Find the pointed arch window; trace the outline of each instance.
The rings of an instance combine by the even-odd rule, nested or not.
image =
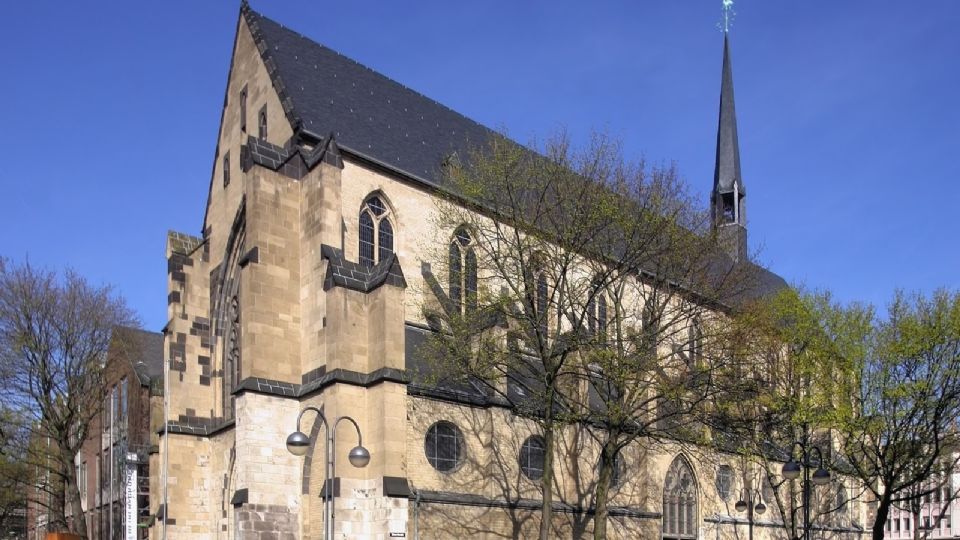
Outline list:
[[[653,355],[657,354],[657,349],[660,336],[660,317],[658,303],[656,295],[650,295],[645,301],[641,316],[641,329],[642,345],[647,353]]]
[[[243,134],[246,134],[247,130],[247,100],[248,94],[247,85],[245,85],[241,90],[239,98],[240,104],[239,102],[240,129]]]
[[[267,106],[263,105],[258,114],[258,138],[262,140],[266,140],[268,132],[267,129]]]
[[[229,152],[226,152],[223,157],[222,163],[222,167],[223,187],[227,187],[230,183],[230,156]]]
[[[687,540],[696,539],[698,535],[698,519],[697,486],[693,472],[687,461],[682,456],[678,456],[670,466],[665,479],[663,495],[662,538],[666,540]]]
[[[736,223],[736,202],[734,192],[721,193],[721,208],[722,220],[721,222],[725,224]]]
[[[548,331],[548,322],[549,318],[548,311],[548,288],[546,272],[541,270],[536,276],[536,292],[535,311],[541,335],[545,337]]]
[[[703,360],[703,344],[704,336],[702,323],[699,318],[694,318],[691,323],[688,329],[688,356],[687,361],[692,366],[700,366]]]
[[[550,291],[546,268],[545,257],[542,253],[536,252],[529,256],[523,269],[524,281],[524,315],[529,323],[530,339],[546,340],[550,317],[549,313]],[[534,337],[539,332],[540,338]]]
[[[592,286],[591,297],[588,301],[587,306],[587,329],[589,334],[595,335],[606,336],[608,325],[608,304],[607,295],[598,281],[594,281]]]
[[[463,314],[474,311],[477,307],[477,260],[472,237],[467,229],[461,226],[457,229],[449,246],[449,296],[452,303]]]
[[[388,258],[394,252],[394,232],[390,217],[390,212],[379,196],[374,196],[367,199],[361,209],[359,219],[359,257],[361,265],[372,266]]]
[[[541,480],[544,474],[544,467],[546,448],[545,440],[540,435],[534,435],[527,438],[522,445],[519,454],[519,463],[522,473],[529,479],[535,481]]]

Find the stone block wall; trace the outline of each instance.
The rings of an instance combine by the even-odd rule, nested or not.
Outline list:
[[[245,267],[241,282],[243,362],[242,377],[258,377],[297,384],[301,382],[300,346],[301,326],[299,302],[300,298],[299,185],[296,181],[257,167],[245,174],[247,211],[246,250],[257,248],[259,260]]]
[[[236,526],[233,538],[240,540],[297,540],[298,536],[295,532],[297,528],[297,515],[285,506],[264,504],[243,504],[234,509]]]
[[[210,270],[208,246],[202,239],[171,231],[168,235],[167,248],[168,284],[168,323],[165,330],[164,351],[168,364],[170,397],[170,421],[199,426],[213,423],[212,419],[217,417],[215,371],[211,335],[209,274]]]
[[[300,492],[302,459],[291,454],[286,450],[285,443],[287,436],[294,430],[300,407],[297,400],[246,392],[237,397],[237,419],[234,431],[236,439],[236,489],[248,489],[248,503],[281,506],[296,514],[300,511]]]
[[[188,540],[208,539],[214,530],[215,518],[219,513],[219,494],[214,483],[209,440],[191,435],[181,434],[169,434],[168,491],[167,505],[165,512],[167,523],[167,537]],[[161,529],[153,528],[158,534]]]

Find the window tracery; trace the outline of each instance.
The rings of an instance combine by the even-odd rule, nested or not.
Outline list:
[[[684,457],[678,456],[671,465],[666,475],[663,494],[663,514],[662,537],[666,540],[678,540],[695,539],[698,535],[698,523],[697,484],[691,468]]]
[[[390,219],[390,212],[379,196],[374,196],[367,199],[361,209],[359,219],[359,262],[365,266],[373,266],[384,260],[393,253],[394,245],[394,231]]]
[[[466,227],[459,227],[455,232],[454,237],[449,246],[449,296],[452,303],[463,314],[471,312],[477,308],[477,259],[472,237]]]

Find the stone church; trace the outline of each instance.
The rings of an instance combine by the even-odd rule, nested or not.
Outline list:
[[[167,242],[169,322],[164,330],[165,388],[152,422],[160,443],[151,457],[151,538],[288,540],[322,537],[330,524],[334,538],[525,538],[535,536],[539,520],[536,459],[529,459],[537,450],[535,428],[506,409],[479,397],[441,391],[409,376],[428,328],[418,308],[427,256],[421,249],[425,238],[448,243],[454,231],[437,231],[425,217],[442,185],[439,170],[444,159],[492,136],[488,128],[254,11],[244,1],[240,10],[201,236],[170,232]],[[610,537],[690,539],[748,538],[747,516],[734,510],[740,487],[739,463],[731,456],[729,465],[701,462],[678,451],[627,459],[621,488],[611,501]],[[725,39],[712,208],[733,260],[747,260],[746,191],[741,177],[729,46]],[[575,500],[560,481],[553,521],[557,539],[590,535],[592,508]],[[336,433],[334,471],[325,486],[327,432],[315,410],[320,410]],[[287,450],[287,437],[297,429],[306,435],[302,457]],[[781,277],[764,272],[760,293],[786,287]],[[758,519],[757,537],[783,537],[782,529]],[[843,537],[859,538],[856,515],[836,531]],[[512,456],[493,465],[493,456]]]

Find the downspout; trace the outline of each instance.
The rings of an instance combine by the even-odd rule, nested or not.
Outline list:
[[[108,514],[109,524],[108,529],[111,539],[114,538],[114,519],[113,514],[115,482],[114,474],[116,466],[114,451],[114,413],[116,406],[116,390],[111,388],[109,442],[110,446],[109,457],[109,479],[108,498],[109,510]]]
[[[421,498],[421,492],[418,490],[414,490],[415,497],[414,498],[413,518],[414,520],[414,540],[419,540],[419,524],[418,520],[419,514],[419,505]]]

